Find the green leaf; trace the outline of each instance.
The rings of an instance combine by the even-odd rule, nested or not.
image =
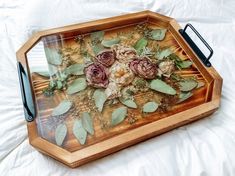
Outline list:
[[[195,88],[196,88],[198,84],[197,81],[196,81],[192,79],[189,79],[179,82],[180,90],[185,92],[190,91]]]
[[[50,76],[49,72],[45,71],[41,71],[43,72],[34,72],[41,76],[48,78],[50,77]]]
[[[101,44],[105,47],[110,47],[115,44],[117,44],[121,41],[120,40],[119,38],[115,38],[115,39],[106,40],[102,40]]]
[[[179,101],[176,103],[180,103],[186,100],[192,96],[193,94],[190,92],[181,92],[179,96]]]
[[[72,82],[68,87],[67,92],[67,94],[73,94],[83,90],[86,89],[87,85],[86,80],[83,78],[78,78]]]
[[[139,39],[136,43],[134,47],[137,51],[139,54],[140,54],[144,47],[146,47],[148,43],[148,42],[144,37],[140,39]]]
[[[96,56],[99,52],[100,52],[105,49],[101,44],[95,44],[97,45],[93,45],[92,48],[93,51]]]
[[[91,36],[91,40],[97,42],[98,41],[102,41],[104,36],[104,31],[99,31],[91,33],[90,38]]]
[[[204,87],[205,83],[200,81],[199,83],[198,81],[198,84],[196,88],[198,89],[199,88]]]
[[[52,116],[56,116],[61,115],[67,112],[72,106],[72,102],[68,100],[63,100],[58,106],[53,109]]]
[[[159,51],[156,53],[156,58],[160,60],[161,60],[167,57],[173,53],[171,49],[170,48],[166,48],[166,49]]]
[[[112,114],[111,125],[114,126],[122,122],[125,118],[127,114],[127,108],[125,107],[122,107],[115,109]]]
[[[155,102],[149,102],[143,105],[143,110],[141,111],[148,113],[155,112],[157,110],[158,106],[159,105]]]
[[[156,80],[152,80],[150,84],[150,88],[159,92],[171,95],[175,95],[176,94],[176,90],[174,89],[170,86],[161,80],[159,79],[154,79]]]
[[[167,29],[155,29],[150,32],[150,37],[148,38],[155,40],[160,41],[164,39],[165,37],[165,36]]]
[[[56,83],[56,85],[57,83],[56,88],[59,90],[63,88],[63,85],[61,81],[57,81]]]
[[[184,61],[177,63],[178,66],[183,69],[191,67],[192,63],[192,62],[188,60],[189,61]]]
[[[127,106],[127,107],[134,108],[134,109],[137,108],[137,104],[133,101],[135,100],[129,99],[124,99],[120,97],[119,99],[121,103]]]
[[[76,119],[74,122],[73,129],[73,133],[76,138],[77,138],[81,145],[85,144],[87,136],[87,132],[83,127],[81,119]]]
[[[84,64],[80,64],[79,63],[71,65],[64,70],[64,71],[67,75],[71,75],[69,74],[74,75],[83,75],[84,74],[84,70],[85,66]]]
[[[45,48],[45,53],[48,63],[52,64],[53,65],[61,65],[62,63],[62,58],[60,54],[54,49],[53,49],[46,47]]]
[[[82,115],[82,124],[84,128],[89,134],[93,135],[94,133],[93,122],[91,117],[89,113],[87,112],[83,112]]]
[[[96,89],[93,95],[93,99],[94,97],[95,104],[98,109],[98,111],[102,112],[103,108],[103,106],[105,102],[107,99],[107,97],[104,91],[105,90],[100,89]]]
[[[60,126],[59,124],[55,130],[55,140],[57,145],[61,146],[62,145],[65,138],[67,134],[67,128],[65,124],[60,124]]]

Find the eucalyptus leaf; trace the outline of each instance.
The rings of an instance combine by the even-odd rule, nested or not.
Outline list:
[[[69,74],[74,75],[83,75],[84,74],[84,70],[85,66],[84,64],[80,64],[79,63],[71,65],[64,70],[64,71],[67,75],[71,75]]]
[[[174,89],[170,86],[161,80],[159,79],[154,79],[156,80],[152,80],[150,84],[150,88],[159,92],[171,95],[175,95],[176,94],[176,90]]]
[[[114,126],[122,122],[125,118],[127,114],[127,107],[121,107],[116,109],[115,109],[112,114],[111,125]]]
[[[198,89],[199,88],[204,87],[205,83],[200,81],[199,83],[198,81],[198,84],[196,88]]]
[[[60,124],[60,126],[59,124],[55,130],[55,140],[57,145],[61,146],[62,145],[65,138],[67,134],[67,128],[65,124]]]
[[[115,38],[115,39],[106,40],[102,40],[101,44],[105,47],[110,47],[115,44],[117,44],[121,41],[120,40],[119,38]]]
[[[137,108],[137,104],[133,101],[135,100],[129,99],[123,99],[121,96],[119,99],[121,103],[127,106],[128,107],[136,109]]]
[[[67,92],[67,94],[73,94],[83,90],[86,89],[87,85],[85,78],[78,78],[72,82],[68,87]]]
[[[139,54],[140,54],[144,47],[146,47],[148,43],[148,42],[144,37],[140,39],[139,39],[136,43],[134,47],[137,51]]]
[[[187,60],[185,61],[180,62],[179,61],[178,66],[183,69],[191,67],[192,63],[191,61]]]
[[[107,97],[104,91],[105,90],[100,89],[96,89],[93,95],[93,99],[94,97],[95,104],[98,109],[98,111],[102,112],[103,108],[103,106],[105,102],[107,99]]]
[[[87,131],[83,128],[82,121],[81,119],[76,119],[74,122],[73,129],[73,133],[76,138],[77,138],[81,145],[85,144],[87,136]]]
[[[192,79],[189,79],[179,82],[180,90],[185,92],[190,91],[195,88],[196,88],[198,84],[197,81],[196,81]]]
[[[166,49],[159,51],[156,53],[156,58],[160,60],[161,60],[167,57],[173,53],[171,49],[170,48],[166,48]]]
[[[142,111],[148,113],[155,112],[157,110],[158,106],[159,105],[155,102],[149,102],[145,104],[144,103]]]
[[[104,31],[99,31],[91,33],[90,38],[91,36],[91,40],[96,42],[99,41],[101,42],[103,39],[104,35]]]
[[[53,109],[52,116],[56,116],[61,115],[67,112],[68,110],[69,112],[69,110],[72,106],[72,102],[68,100],[63,100],[58,106]]]
[[[34,72],[41,76],[48,78],[50,77],[50,76],[49,72],[45,71],[40,71],[42,72]]]
[[[82,115],[82,124],[84,128],[89,134],[93,135],[94,133],[93,122],[91,117],[89,113],[87,112],[83,112]]]
[[[101,44],[95,44],[97,45],[93,45],[92,48],[93,51],[96,56],[99,52],[100,52],[105,49]]]
[[[53,65],[61,65],[62,63],[62,58],[60,54],[59,54],[57,50],[46,47],[44,48],[46,57],[48,62],[49,63]]]
[[[164,39],[165,37],[165,36],[167,29],[155,29],[150,32],[150,37],[148,38],[155,40],[160,41]]]
[[[190,92],[181,92],[179,96],[179,101],[176,103],[180,103],[186,100],[192,96],[193,94]]]

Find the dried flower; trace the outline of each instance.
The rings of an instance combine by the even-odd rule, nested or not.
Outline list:
[[[170,77],[170,76],[173,72],[175,70],[175,66],[174,61],[170,60],[167,60],[160,62],[158,66],[159,67],[158,69],[158,73],[161,77],[161,75],[168,77]]]
[[[137,53],[135,49],[130,47],[118,44],[114,45],[113,44],[112,48],[116,53],[116,57],[118,61],[123,62],[128,62],[128,61],[133,59],[133,58],[137,57]]]
[[[89,85],[93,86],[94,87],[101,88],[105,88],[107,87],[109,82],[108,77],[108,72],[107,67],[106,69],[103,65],[94,63],[92,64],[91,64],[85,68],[85,73],[88,84]]]
[[[152,79],[156,77],[157,72],[157,68],[156,64],[152,63],[148,57],[140,57],[142,58],[137,58],[130,62],[129,65],[130,69],[137,75],[140,77],[147,79]]]
[[[115,53],[113,50],[104,50],[99,53],[98,54],[95,58],[95,60],[101,64],[106,67],[110,67],[115,61],[116,58]]]
[[[110,74],[109,78],[110,82],[114,82],[120,86],[124,86],[130,84],[134,78],[134,75],[130,68],[129,68],[127,64],[123,63],[115,62],[117,63],[114,63],[110,69]]]

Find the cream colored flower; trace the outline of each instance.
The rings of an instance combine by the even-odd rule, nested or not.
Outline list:
[[[134,78],[134,74],[130,68],[129,69],[128,64],[117,62],[115,62],[112,66],[109,71],[110,73],[109,80],[110,82],[114,82],[120,86],[122,87],[123,86],[130,84]]]
[[[175,68],[175,66],[174,61],[170,60],[165,60],[167,61],[161,61],[163,62],[159,63],[158,68],[158,73],[161,77],[161,75],[168,77],[170,77],[170,76],[173,72]]]
[[[118,44],[114,45],[113,44],[112,49],[115,51],[116,55],[116,59],[120,62],[127,62],[131,60],[136,57],[138,57],[137,54],[136,50],[133,48],[126,46]]]

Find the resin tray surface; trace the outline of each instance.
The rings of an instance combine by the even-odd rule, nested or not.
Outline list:
[[[28,121],[29,140],[32,145],[39,150],[71,167],[75,167],[104,156],[136,143],[211,114],[219,107],[222,79],[212,67],[205,66],[180,34],[180,28],[174,19],[151,12],[146,11],[138,13],[126,15],[44,31],[36,33],[17,53],[18,60],[23,66],[25,73],[22,82],[29,80],[29,85],[23,83],[23,92],[25,92],[25,106],[31,106],[25,109],[26,116],[31,117]]]

